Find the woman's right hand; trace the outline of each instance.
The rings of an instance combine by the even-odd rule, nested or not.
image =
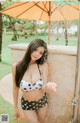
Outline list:
[[[20,112],[18,108],[15,108],[15,116],[16,118],[20,118]]]
[[[57,84],[53,82],[48,82],[45,87],[46,87],[46,91],[49,93],[55,93],[56,91]]]

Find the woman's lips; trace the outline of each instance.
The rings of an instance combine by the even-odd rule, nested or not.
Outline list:
[[[37,57],[33,56],[33,58],[37,59]]]

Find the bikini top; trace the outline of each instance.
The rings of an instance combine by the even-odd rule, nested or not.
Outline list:
[[[32,83],[25,80],[21,80],[20,85],[20,89],[27,92],[29,91],[36,90],[42,89],[41,88],[43,85],[43,81],[41,77],[41,72],[38,64],[37,64],[40,75],[40,79],[36,81],[36,82],[32,84]]]

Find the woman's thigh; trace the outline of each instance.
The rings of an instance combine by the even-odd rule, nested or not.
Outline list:
[[[33,110],[23,110],[24,115],[25,119],[25,123],[40,123],[38,119],[37,113]]]
[[[41,108],[37,111],[39,121],[41,122],[39,123],[44,123],[46,117],[48,105],[45,106]]]

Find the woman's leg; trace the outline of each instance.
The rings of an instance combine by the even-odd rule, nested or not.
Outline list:
[[[25,123],[40,123],[38,119],[38,118],[37,114],[35,110],[23,110],[23,111],[25,118]]]
[[[48,106],[47,105],[41,108],[37,111],[38,117],[40,123],[44,123],[45,121],[46,116],[47,112],[47,108]]]

